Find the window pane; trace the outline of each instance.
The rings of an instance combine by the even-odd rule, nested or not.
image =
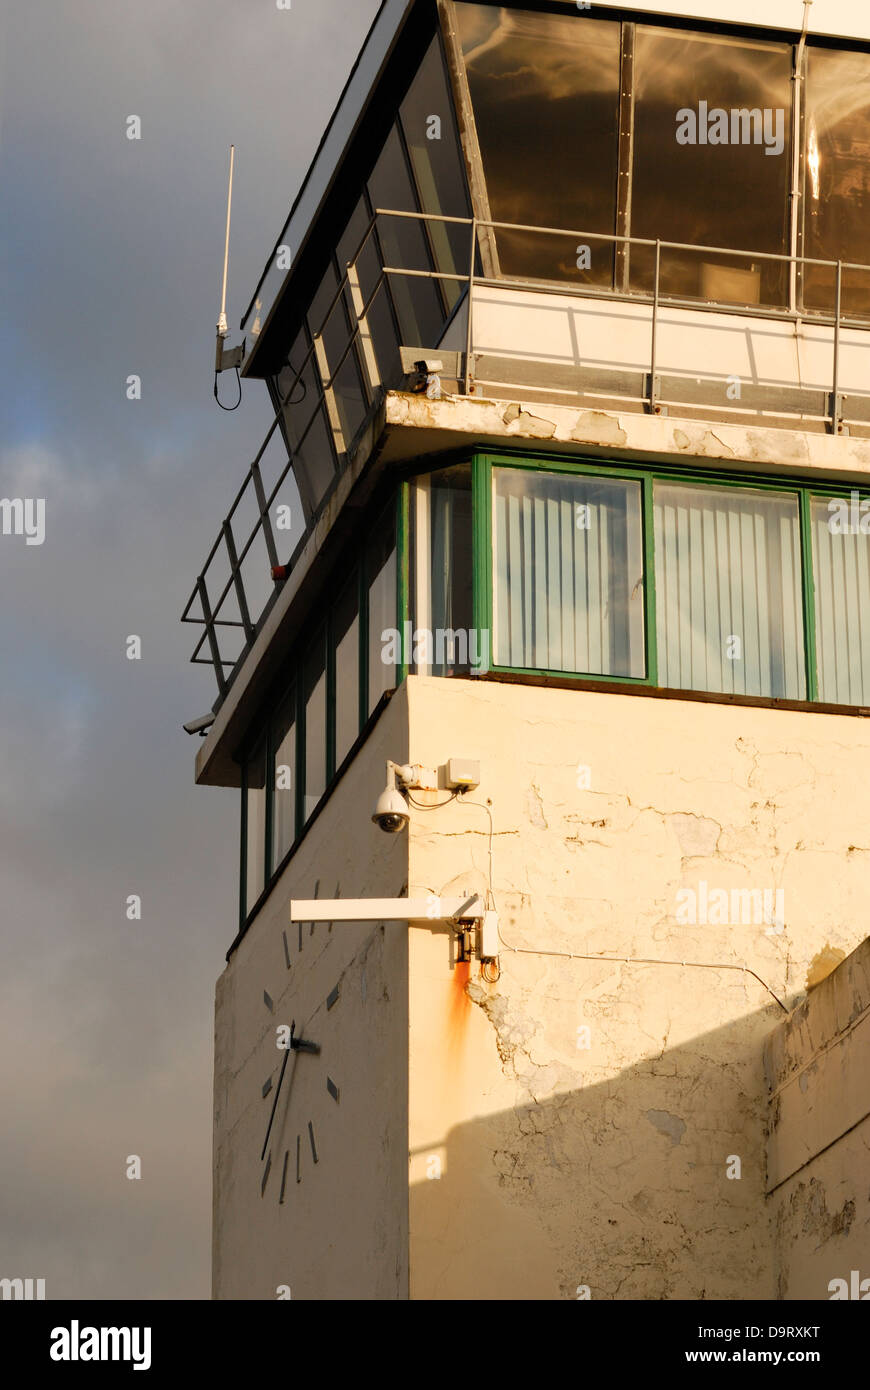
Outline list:
[[[246,765],[245,771],[246,799],[246,862],[245,913],[249,913],[265,887],[265,863],[266,855],[265,832],[266,802],[265,786],[266,766],[265,743],[261,743]]]
[[[276,869],[294,842],[296,831],[295,803],[296,795],[296,696],[294,690],[279,708],[273,727],[272,742],[274,750],[273,812],[272,817],[273,838],[272,869]]]
[[[368,614],[368,712],[371,713],[383,693],[395,685],[395,666],[390,648],[390,638],[397,626],[396,603],[396,564],[394,504],[391,504],[374,530],[367,554]]]
[[[797,497],[792,495],[746,489],[656,483],[654,488],[658,662],[659,685],[666,687],[798,699],[806,697],[801,580],[801,555]]]
[[[870,264],[870,60],[868,54],[810,48],[808,57],[806,134],[807,152],[804,191],[805,255],[812,258],[838,260]],[[844,270],[842,308],[846,315],[870,315],[870,272]],[[834,310],[834,272],[823,267],[806,267],[804,297],[806,306]]]
[[[335,670],[335,764],[338,768],[360,732],[358,579],[355,574],[337,601],[334,614]]]
[[[404,346],[436,347],[439,341],[444,321],[444,312],[433,281],[418,277],[390,275],[388,281]],[[418,211],[398,130],[393,127],[367,186],[373,208],[401,211]],[[395,268],[427,270],[432,269],[427,241],[420,222],[409,218],[379,217],[376,229],[385,265]]]
[[[400,116],[422,208],[427,213],[461,217],[469,215],[463,159],[459,144],[439,38],[436,34],[400,111]],[[467,273],[470,254],[470,233],[468,228],[435,222],[425,224],[436,269],[443,273]],[[449,312],[463,293],[458,281],[443,281],[440,286]],[[433,116],[441,124],[437,128],[433,123]]]
[[[474,4],[458,4],[457,14],[492,218],[497,221],[613,235],[615,231],[618,148],[620,25],[586,16],[532,13]],[[612,280],[613,244],[591,240],[588,268],[575,237],[497,231],[495,241],[502,275],[610,286]]]
[[[870,703],[870,531],[870,499],[855,494],[849,499],[815,499],[811,501],[819,698],[824,702],[863,705]]]
[[[493,469],[494,547],[494,646],[497,665],[590,674],[642,677],[645,673],[643,600],[643,552],[640,483],[578,475],[545,473],[508,468]]]
[[[413,650],[407,654],[415,673],[445,676],[474,667],[487,669],[491,659],[488,634],[479,634],[472,630],[472,539],[471,472],[468,465],[459,465],[418,478],[411,491],[411,590],[415,637]]]
[[[370,220],[370,213],[365,200],[361,198],[338,244],[337,258],[342,274],[349,262],[355,263],[363,307],[367,306],[367,322],[381,383],[389,386],[397,384],[402,375],[400,362],[398,334],[391,307],[388,288],[385,283],[377,284],[382,270],[378,255],[378,240],[373,231],[363,245]],[[355,313],[349,286],[344,294],[349,312]]]
[[[791,155],[791,51],[788,45],[666,31],[637,26],[635,66],[635,134],[631,213],[631,236],[769,253],[786,253]],[[788,279],[785,265],[745,257],[662,249],[661,289],[668,295],[741,304],[785,305]],[[631,247],[631,288],[653,290],[654,249]]]
[[[305,733],[305,767],[304,814],[306,822],[320,800],[326,788],[326,718],[327,712],[326,695],[325,640],[322,633],[310,649],[304,667]]]
[[[309,519],[326,492],[335,475],[335,458],[330,434],[323,416],[322,406],[311,421],[320,395],[320,382],[312,356],[295,386],[291,386],[308,352],[309,343],[305,333],[300,331],[289,354],[287,366],[277,376],[276,387],[280,399],[288,397],[283,413],[285,439],[293,461],[293,469],[306,515]]]
[[[343,295],[333,304],[339,281],[334,268],[330,264],[313,299],[307,316],[309,331],[313,339],[320,333],[322,356],[315,358],[324,390],[329,385],[334,397],[345,448],[350,443],[366,416],[368,405],[357,361],[355,347],[349,348],[352,332]]]

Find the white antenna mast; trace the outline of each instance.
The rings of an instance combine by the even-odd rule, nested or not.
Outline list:
[[[233,179],[234,161],[234,145],[230,146],[229,178],[221,304],[217,326],[214,395],[220,405],[217,386],[218,375],[225,370],[234,368],[238,371],[244,359],[245,342],[229,351],[224,348],[224,341],[229,333],[226,314],[226,301]],[[221,407],[230,410],[238,407]]]
[[[234,160],[234,145],[230,146],[230,160],[226,225],[225,248],[223,270],[221,308],[217,325],[217,331],[220,338],[227,337],[228,329],[226,314],[226,299],[231,213]]]

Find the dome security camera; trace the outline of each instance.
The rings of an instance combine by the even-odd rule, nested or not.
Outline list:
[[[378,799],[372,819],[383,832],[393,834],[399,833],[408,825],[410,818],[407,803],[402,795],[395,786],[388,786],[382,793]]]
[[[401,832],[409,823],[410,817],[408,804],[399,787],[405,785],[413,775],[413,768],[406,766],[401,766],[388,759],[386,766],[387,778],[386,787],[378,799],[372,819],[385,833],[394,834]]]

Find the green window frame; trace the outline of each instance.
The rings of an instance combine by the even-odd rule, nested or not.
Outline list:
[[[491,675],[531,676],[609,686],[666,689],[660,682],[657,615],[654,489],[656,482],[742,490],[791,496],[796,500],[799,534],[800,603],[803,643],[803,670],[806,694],[801,697],[747,696],[739,698],[801,705],[823,704],[848,711],[865,707],[859,703],[840,704],[820,697],[817,609],[817,575],[821,568],[813,544],[813,503],[835,501],[847,504],[865,520],[870,548],[870,488],[793,478],[663,466],[653,468],[556,455],[532,455],[490,451],[474,453],[472,464],[474,556],[474,622],[477,629],[493,631],[494,603],[493,468],[513,468],[539,472],[595,475],[604,479],[633,479],[641,484],[642,504],[645,676],[639,677],[503,665],[492,659]],[[854,657],[834,673],[838,685],[860,686],[863,678]],[[870,592],[870,555],[866,575],[848,574],[852,594]],[[858,615],[861,605],[853,596],[852,613]],[[732,698],[725,692],[711,690],[707,694]],[[868,660],[868,700],[870,704],[870,664]],[[852,629],[859,625],[855,615]],[[698,692],[696,686],[684,693]]]

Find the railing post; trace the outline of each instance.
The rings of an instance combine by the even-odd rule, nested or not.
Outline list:
[[[215,631],[215,626],[204,576],[200,575],[197,581],[197,586],[213,665],[220,695],[223,699],[227,691],[227,683],[224,673]]]
[[[252,642],[254,635],[254,627],[251,621],[236,549],[230,522],[226,519],[222,525],[223,534],[230,562],[231,572],[241,619],[244,629],[247,643]]]
[[[259,465],[256,461],[251,467],[251,473],[269,561],[273,570],[280,565],[276,547]]]
[[[841,434],[847,432],[842,420],[842,404],[839,390],[840,360],[840,339],[842,296],[842,260],[838,260],[837,267],[833,356],[833,375],[832,392],[830,406],[830,420],[832,433]]]
[[[464,387],[466,396],[471,395],[472,383],[471,358],[473,348],[473,332],[472,325],[474,277],[476,256],[477,228],[477,222],[476,217],[472,217],[471,226],[471,242],[468,285],[467,319],[466,340],[465,371]]]
[[[657,347],[658,313],[660,284],[661,240],[656,240],[655,268],[651,340],[651,351],[649,391],[649,409],[652,414],[662,414],[662,408],[657,402],[656,376],[657,368]]]

